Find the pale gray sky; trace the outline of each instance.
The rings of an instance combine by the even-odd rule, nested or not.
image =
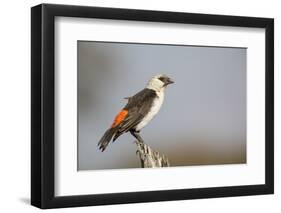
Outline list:
[[[168,75],[175,80],[175,84],[168,87],[163,105],[158,115],[142,130],[141,135],[150,146],[168,157],[172,166],[179,166],[234,163],[246,163],[246,56],[247,50],[243,48],[230,48],[141,44],[94,42],[87,41],[78,41],[78,122],[78,170],[129,168],[139,168],[140,164],[135,152],[136,148],[133,137],[129,134],[123,135],[114,143],[109,145],[103,153],[98,150],[97,144],[102,135],[111,124],[116,114],[127,103],[123,98],[134,94],[145,87],[148,80],[155,74],[163,73]]]

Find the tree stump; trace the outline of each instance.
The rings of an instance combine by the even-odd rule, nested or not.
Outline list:
[[[155,151],[142,141],[136,141],[137,147],[137,149],[136,154],[139,156],[141,163],[142,168],[152,168],[165,167],[169,167],[170,165],[168,158],[164,155],[156,151]]]

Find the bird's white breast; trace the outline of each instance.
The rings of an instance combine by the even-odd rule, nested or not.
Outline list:
[[[143,119],[136,127],[136,131],[138,131],[140,130],[150,122],[153,118],[159,111],[161,107],[164,100],[164,91],[159,91],[161,92],[155,92],[157,93],[157,97],[154,100],[151,108],[147,115],[143,118]]]

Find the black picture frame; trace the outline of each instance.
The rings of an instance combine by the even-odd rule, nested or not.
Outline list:
[[[42,209],[51,208],[114,204],[191,199],[267,194],[274,194],[274,20],[270,18],[264,18],[233,16],[201,14],[172,12],[107,8],[97,7],[75,6],[46,4],[42,4],[31,8],[31,124],[31,204]],[[63,196],[55,197],[54,192],[55,187],[54,152],[55,110],[54,106],[55,102],[54,67],[54,18],[58,16],[73,17],[110,19],[153,22],[230,26],[258,28],[264,28],[266,33],[265,64],[266,105],[265,132],[266,130],[265,143],[265,184],[258,185],[232,186],[203,188],[137,192],[70,196]]]

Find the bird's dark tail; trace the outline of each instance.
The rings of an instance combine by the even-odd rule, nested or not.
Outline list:
[[[100,150],[103,152],[106,148],[110,142],[112,138],[116,131],[116,128],[111,128],[109,129],[105,132],[103,136],[100,140],[98,144]]]

